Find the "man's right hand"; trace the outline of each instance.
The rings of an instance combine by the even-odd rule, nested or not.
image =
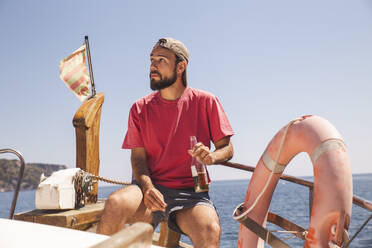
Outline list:
[[[167,205],[164,201],[164,198],[160,191],[158,191],[155,187],[151,187],[149,188],[144,190],[144,203],[147,208],[153,212],[156,211],[165,211],[165,209]]]
[[[136,147],[131,150],[131,158],[132,168],[134,179],[140,184],[143,193],[143,197],[144,203],[147,208],[153,212],[159,210],[164,212],[167,205],[164,201],[164,197],[154,186],[151,181],[150,174],[147,163],[147,155],[146,151],[144,147]]]

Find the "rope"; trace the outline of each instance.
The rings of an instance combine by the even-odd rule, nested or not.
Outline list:
[[[272,232],[268,231],[266,234],[265,244],[266,243],[268,243],[270,233]]]
[[[335,244],[331,241],[329,241],[328,246],[330,248],[342,248],[336,244]]]
[[[355,234],[353,236],[348,242],[345,246],[345,248],[348,248],[351,243],[354,239],[367,224],[372,218],[372,213],[359,228]]]
[[[281,233],[286,233],[293,234],[293,236],[283,239],[282,240],[284,241],[292,239],[297,237],[296,233],[297,234],[302,234],[300,235],[305,236],[307,235],[307,231],[300,232],[298,231],[291,231],[275,230],[270,230],[270,231],[268,230],[266,234],[265,242],[268,243],[270,235],[272,235],[270,234],[274,232]]]
[[[251,207],[238,216],[237,217],[233,216],[235,218],[233,219],[238,219],[243,216],[247,215],[249,212],[253,210],[253,209],[257,204],[260,199],[267,189],[271,181],[274,174],[274,172],[278,164],[278,162],[287,134],[289,127],[295,122],[303,119],[304,118],[299,118],[293,120],[288,123],[284,132],[275,161],[275,165],[273,170],[272,170],[268,179],[263,189],[255,200]]]
[[[298,231],[290,231],[276,230],[272,230],[271,232],[285,233],[298,234],[306,235],[307,233],[307,231],[300,232]]]
[[[90,174],[93,179],[94,177],[94,179],[109,183],[121,185],[129,185],[132,183],[127,182],[123,182],[115,180],[108,179],[100,176],[97,176]]]
[[[285,241],[298,237],[295,235],[292,236],[281,240]]]
[[[289,231],[283,230],[285,231],[281,230],[273,230],[270,232],[286,233],[293,234],[293,236],[283,239],[283,241],[289,240],[297,237],[297,234],[299,234],[303,236],[303,237],[307,237],[306,236],[308,233],[308,231],[302,231],[304,232],[296,231]]]

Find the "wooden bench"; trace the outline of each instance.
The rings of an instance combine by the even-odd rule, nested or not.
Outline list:
[[[34,210],[26,212],[18,213],[14,215],[14,219],[19,220],[50,225],[81,230],[87,230],[95,224],[99,222],[104,208],[104,201],[98,201],[97,203],[88,205],[82,208],[75,210],[76,209],[70,210]]]

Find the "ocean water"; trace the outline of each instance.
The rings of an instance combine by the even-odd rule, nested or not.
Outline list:
[[[236,180],[232,181],[215,181],[211,184],[210,191],[210,195],[216,206],[220,218],[222,231],[220,246],[225,248],[236,247],[237,236],[238,236],[239,223],[232,218],[232,214],[236,206],[244,201],[245,195],[249,180]],[[308,189],[305,187],[281,180],[276,188],[270,208],[271,211],[284,217],[305,228],[306,229],[309,223]],[[354,194],[372,202],[372,174],[353,175]],[[349,232],[351,237],[371,213],[353,204],[353,209]],[[34,209],[35,205],[34,201],[35,195],[35,191],[21,191],[17,203],[16,212],[20,212]],[[361,231],[355,240],[351,243],[351,247],[372,247],[372,221],[370,221],[366,227]],[[4,192],[0,194],[0,218],[8,218],[13,192]],[[99,198],[105,198],[112,192],[118,189],[118,187],[101,187],[99,190]],[[304,242],[297,238],[284,241],[292,247],[303,247]],[[281,230],[277,227],[269,223],[267,227],[271,230]],[[292,235],[284,234],[275,234],[282,238],[288,238]],[[190,239],[182,235],[182,241],[190,243]],[[304,179],[313,180],[310,177]]]

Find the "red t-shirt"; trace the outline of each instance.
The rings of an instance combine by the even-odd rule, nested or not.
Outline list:
[[[167,187],[176,189],[193,187],[193,181],[190,168],[191,162],[191,157],[187,152],[190,148],[190,136],[196,136],[198,142],[202,142],[206,146],[210,147],[210,141],[215,142],[226,136],[232,136],[234,133],[218,99],[212,94],[199,90],[187,87],[181,97],[176,100],[170,101],[163,99],[158,91],[148,95],[136,101],[131,108],[128,121],[128,129],[122,147],[124,149],[130,149],[138,147],[144,147],[148,157],[148,164],[152,182]]]

